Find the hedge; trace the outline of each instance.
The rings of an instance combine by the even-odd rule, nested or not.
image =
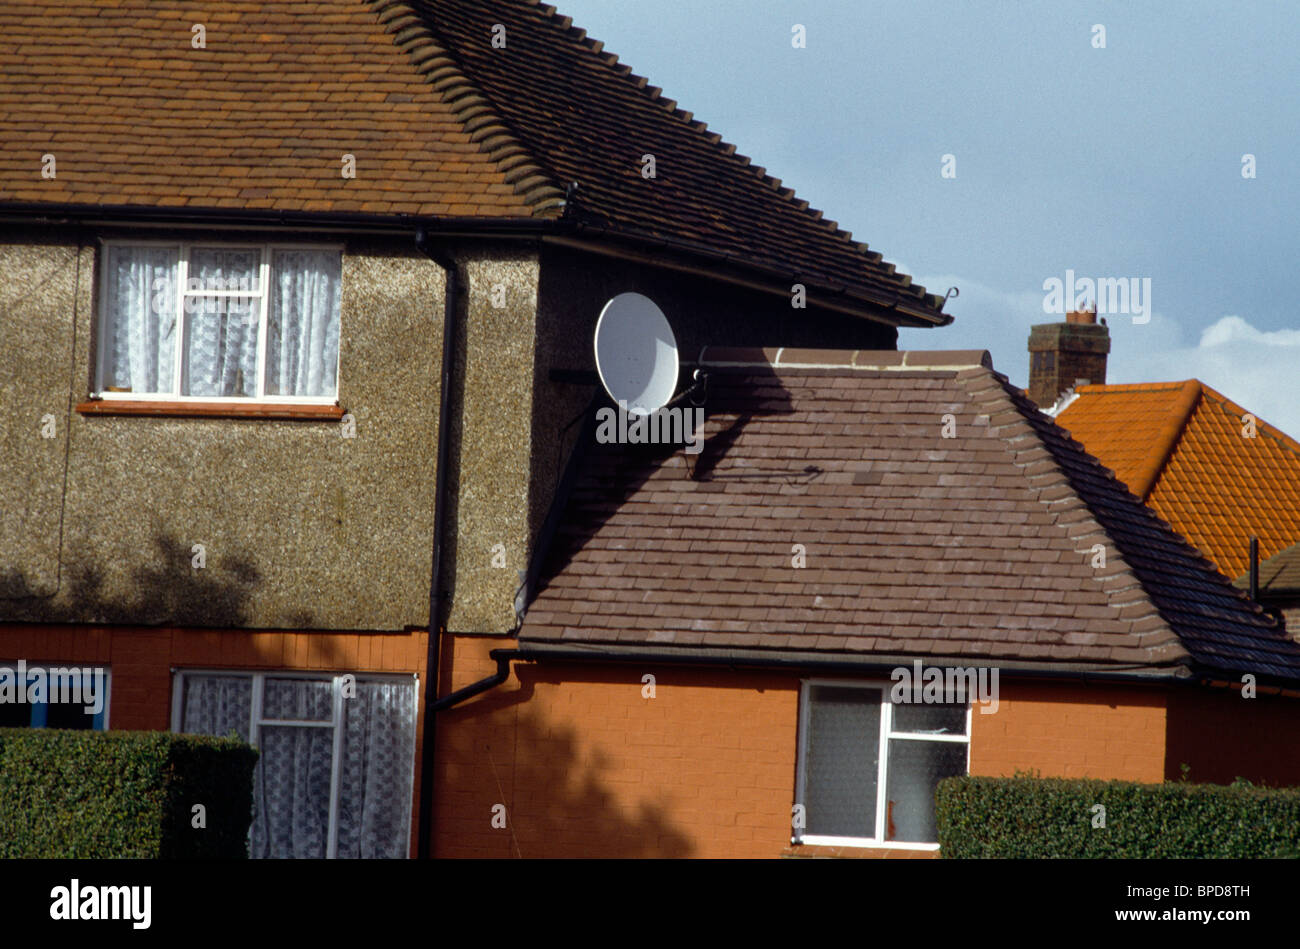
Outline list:
[[[1242,781],[1229,786],[1173,782],[1154,784],[1088,779],[1060,779],[1018,775],[1012,778],[962,777],[941,780],[936,791],[936,814],[941,855],[946,858],[1300,858],[1300,788],[1264,789]]]
[[[251,822],[253,773],[258,752],[239,740],[154,732],[105,732],[51,729],[0,729],[0,858],[247,858],[247,833]],[[205,828],[193,827],[195,804],[202,805]]]

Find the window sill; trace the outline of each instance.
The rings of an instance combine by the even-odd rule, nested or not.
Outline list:
[[[75,406],[78,413],[88,416],[138,416],[188,418],[244,418],[334,421],[342,419],[345,410],[338,405],[291,403],[247,403],[184,401],[155,401],[100,399],[90,399]]]

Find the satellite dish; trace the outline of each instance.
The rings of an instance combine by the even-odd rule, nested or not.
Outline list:
[[[625,292],[609,300],[602,309],[595,331],[594,345],[598,374],[605,389],[614,401],[626,403],[630,415],[649,415],[666,405],[672,398],[678,380],[679,362],[675,337],[664,314],[652,300],[636,292]]]

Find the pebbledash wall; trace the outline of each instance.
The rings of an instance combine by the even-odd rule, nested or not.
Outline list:
[[[790,826],[795,790],[800,676],[794,672],[754,672],[668,665],[515,662],[509,682],[439,716],[435,854],[445,857],[768,857],[835,854],[864,857],[935,857],[935,851],[791,846]],[[1192,687],[1017,680],[1004,675],[998,712],[972,715],[970,774],[995,776],[1035,770],[1042,775],[1159,782],[1178,779],[1186,762],[1192,780],[1224,782],[1239,776],[1272,785],[1300,783],[1300,700],[1264,696],[1245,700],[1238,691]],[[455,672],[444,677],[443,693],[494,672],[488,650],[513,645],[498,638],[458,637],[444,642],[443,663],[454,660]],[[643,698],[641,676],[656,675],[655,698]],[[492,827],[493,807],[505,804],[508,826]]]

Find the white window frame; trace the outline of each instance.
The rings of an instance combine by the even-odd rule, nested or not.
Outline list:
[[[335,251],[343,258],[344,245],[335,243],[292,243],[224,240],[200,241],[138,240],[124,238],[101,241],[101,272],[99,281],[96,358],[92,398],[107,401],[160,401],[182,403],[225,403],[237,405],[278,404],[338,405],[338,392],[341,382],[337,361],[334,374],[336,393],[332,396],[266,395],[265,390],[267,332],[272,253],[280,250]],[[184,364],[186,318],[185,296],[215,297],[252,296],[252,291],[234,290],[207,290],[190,293],[187,289],[190,254],[194,248],[230,248],[259,249],[261,254],[259,269],[260,303],[257,368],[257,390],[255,396],[197,396],[180,394]],[[105,391],[104,385],[108,311],[108,281],[107,250],[113,246],[167,248],[176,249],[178,257],[176,271],[177,319],[173,369],[173,393],[146,393]],[[340,339],[341,343],[342,302],[340,298]],[[341,345],[335,359],[341,359]]]
[[[967,702],[965,735],[930,735],[912,732],[898,732],[893,729],[894,704],[889,697],[894,681],[881,680],[810,678],[801,681],[798,730],[798,757],[796,783],[796,805],[803,805],[807,778],[807,758],[812,688],[820,686],[847,687],[862,690],[881,690],[881,708],[878,762],[875,838],[864,838],[808,834],[796,828],[790,843],[816,846],[861,847],[923,851],[938,851],[940,846],[937,842],[905,842],[880,839],[887,831],[888,743],[892,739],[961,743],[966,746],[966,773],[969,774],[972,719],[972,704]]]
[[[105,694],[101,727],[89,729],[96,731],[108,731],[111,727],[110,715],[112,690],[111,681],[111,666],[104,663],[95,663],[83,664],[73,660],[52,660],[48,661],[32,660],[25,660],[27,668],[39,667],[47,671],[52,667],[98,670],[103,670]],[[16,670],[19,660],[0,660],[0,667]],[[49,727],[30,725],[26,727]]]
[[[278,670],[244,670],[197,668],[176,669],[172,668],[171,731],[180,735],[183,715],[184,677],[191,676],[247,677],[252,679],[250,701],[249,743],[260,750],[260,731],[262,726],[334,728],[331,765],[329,814],[326,859],[336,859],[343,730],[342,678],[352,674],[357,682],[366,681],[413,682],[416,690],[415,727],[419,728],[419,674],[313,672]],[[265,682],[267,678],[332,682],[333,688],[331,716],[329,720],[311,722],[268,719],[262,716]],[[406,826],[407,858],[411,857],[411,824],[415,816],[413,812]],[[415,763],[413,754],[411,763],[410,784],[413,794],[415,786]],[[250,822],[249,837],[251,841],[252,826]]]

